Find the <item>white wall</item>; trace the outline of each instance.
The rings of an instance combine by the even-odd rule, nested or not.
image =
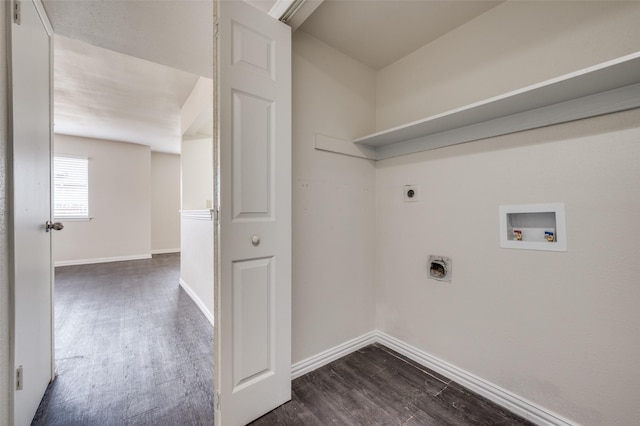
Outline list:
[[[300,31],[293,35],[293,186],[292,193],[293,200],[292,362],[297,362],[372,330],[374,326],[374,294],[373,290],[375,203],[374,179],[375,165],[368,161],[314,150],[315,133],[348,140],[362,134],[373,132],[375,111],[375,72]]]
[[[7,162],[6,156],[8,139],[7,128],[7,90],[8,84],[6,71],[7,65],[7,59],[6,42],[1,42],[0,47],[0,349],[0,426],[9,426],[9,412],[11,408],[9,402],[9,372],[10,368],[9,361],[9,281],[8,272],[9,266],[8,259],[7,210],[7,170],[6,172]],[[6,9],[9,5],[3,4],[0,8],[0,32],[4,41],[8,34]]]
[[[180,283],[207,317],[212,324],[214,317],[214,235],[213,222],[209,213],[200,217],[192,217],[185,211],[181,218],[181,271]]]
[[[419,119],[580,69],[637,51],[640,38],[640,1],[516,1],[504,3],[398,61],[379,71],[377,90],[377,131]]]
[[[213,245],[214,229],[210,211],[213,195],[213,138],[191,138],[184,136],[181,147],[181,201],[182,205],[181,226],[181,272],[180,283],[212,323],[214,318],[214,258]]]
[[[89,221],[66,221],[64,230],[54,235],[54,258],[57,264],[150,257],[151,248],[151,215],[150,211],[151,189],[150,147],[133,144],[61,135],[54,135],[54,150],[56,154],[84,155],[89,157],[89,214],[93,219]]]
[[[152,152],[151,154],[151,253],[157,253],[176,252],[180,250],[180,155]]]
[[[636,360],[640,359],[640,321],[638,284],[640,243],[630,236],[640,234],[639,199],[640,165],[640,110],[387,160],[379,165],[377,180],[378,209],[377,260],[377,328],[442,359],[583,425],[607,424],[632,425],[640,416],[640,410],[634,400],[640,381]],[[568,249],[567,253],[500,249],[497,206],[504,204],[538,203],[564,201],[567,213]],[[452,257],[453,279],[451,285],[427,279],[426,260],[430,253]],[[409,182],[422,186],[422,203],[403,203],[401,187]]]
[[[640,109],[378,162],[376,178],[377,212],[376,270],[377,328],[579,424],[635,425],[640,417],[636,396],[640,383],[637,361],[640,357],[640,292],[638,288],[640,242],[632,236],[640,234],[640,144]],[[509,2],[492,10],[473,21],[381,71],[378,76],[378,129],[412,120],[629,53],[640,50],[640,2]],[[540,202],[565,202],[569,250],[565,253],[500,249],[498,229],[498,205]],[[426,260],[430,253],[453,258],[453,283],[447,284],[427,279]],[[403,203],[402,186],[409,183],[422,185],[421,203]]]
[[[198,210],[211,208],[211,201],[213,197],[213,142],[211,138],[202,138],[190,139],[186,137],[182,140],[181,148],[182,210]]]

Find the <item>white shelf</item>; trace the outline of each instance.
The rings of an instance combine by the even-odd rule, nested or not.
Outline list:
[[[498,96],[394,128],[357,139],[353,142],[360,146],[373,149],[377,160],[423,151],[566,122],[640,107],[640,51],[620,58]],[[352,155],[352,151],[336,149],[332,151]]]

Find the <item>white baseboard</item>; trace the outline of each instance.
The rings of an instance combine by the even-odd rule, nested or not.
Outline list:
[[[376,342],[376,336],[375,332],[370,332],[322,352],[292,365],[291,371],[292,379],[294,379],[314,370],[355,351],[366,346]]]
[[[214,318],[212,313],[208,312],[206,306],[199,297],[188,285],[181,277],[179,280],[179,284],[190,297],[198,307],[207,319],[213,327],[214,323]]]
[[[387,334],[380,331],[376,331],[377,342],[401,354],[475,392],[516,414],[538,425],[569,426],[574,425],[570,421],[500,387],[476,376],[454,365],[450,364]]]
[[[179,248],[172,248],[170,249],[160,249],[152,250],[151,253],[152,255],[157,254],[165,254],[174,253],[178,253],[182,250]]]
[[[62,261],[56,261],[54,264],[55,267],[62,266],[68,266],[79,265],[92,264],[125,261],[135,260],[150,259],[152,254],[139,254],[141,255],[117,256],[113,257],[97,258],[92,258],[72,260]]]
[[[291,369],[292,380],[370,344],[378,343],[389,348],[477,393],[516,414],[538,425],[549,426],[575,426],[570,421],[498,386],[476,376],[454,365],[450,364],[381,331],[377,330],[370,332],[294,364]]]

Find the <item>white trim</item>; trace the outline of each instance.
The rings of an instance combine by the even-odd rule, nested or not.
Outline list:
[[[365,159],[376,160],[376,153],[375,149],[355,144],[348,141],[320,134],[315,134],[315,145],[314,147],[316,150],[332,152]]]
[[[578,119],[575,109],[580,109],[581,118],[610,112],[638,107],[638,84],[640,84],[640,51],[621,57],[496,96],[389,129],[356,139],[355,142],[378,147],[406,141],[480,123],[489,122],[516,114],[535,111],[534,115],[539,114],[542,109],[550,106],[566,104],[568,108],[560,109],[560,114],[566,114],[569,120]],[[590,111],[589,103],[596,100],[596,110]],[[568,120],[549,114],[549,119],[553,122],[558,119]],[[579,101],[579,104],[568,104],[573,101]],[[593,99],[593,95],[604,95]]]
[[[44,26],[46,31],[51,39],[54,33],[54,32],[50,21],[41,0],[32,0],[36,10]]]
[[[90,221],[94,219],[94,217],[58,217],[54,216],[54,220],[56,221],[67,222],[86,222]]]
[[[352,142],[374,148],[378,160],[514,133],[632,109],[640,108],[640,51],[631,54],[480,101],[356,139]]]
[[[378,343],[391,349],[432,370],[486,398],[514,413],[538,425],[547,426],[574,426],[575,424],[564,418],[515,394],[421,350],[378,330],[374,330],[292,365],[291,372],[292,380],[373,343]]]
[[[555,104],[494,119],[416,138],[392,144],[381,146],[376,149],[377,161],[409,154],[464,143],[477,141],[514,133],[536,129],[633,109],[640,107],[640,83]]]
[[[498,386],[474,375],[454,365],[448,363],[387,334],[380,331],[375,332],[377,342],[417,362],[422,365],[435,371],[520,416],[538,425],[552,426],[569,426],[574,425],[570,421]]]
[[[152,255],[157,254],[163,254],[176,253],[180,253],[182,249],[178,248],[170,248],[168,249],[159,249],[151,250],[151,253]]]
[[[150,259],[152,254],[140,254],[138,255],[120,256],[100,258],[92,258],[72,260],[62,261],[55,261],[55,267],[62,266],[66,266],[81,265],[90,264],[105,263],[136,260]]]
[[[302,0],[298,1],[294,0],[276,0],[275,4],[273,5],[268,14],[274,18],[282,21],[291,27],[293,32],[300,27],[305,20],[322,4],[324,0]]]
[[[213,209],[206,209],[204,210],[180,210],[180,214],[182,218],[196,220],[213,220]]]
[[[271,8],[268,13],[273,18],[280,20],[281,18],[296,2],[295,0],[276,0],[274,4]]]
[[[187,283],[180,276],[179,283],[184,290],[190,297],[198,307],[213,327],[214,324],[214,318],[212,314],[207,311],[206,306],[193,290],[189,287]]]
[[[372,331],[336,346],[292,365],[291,369],[292,379],[299,377],[327,364],[351,353],[366,346],[376,342],[376,332]]]

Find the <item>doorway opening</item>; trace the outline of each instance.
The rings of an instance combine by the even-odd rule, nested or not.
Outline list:
[[[89,216],[80,220],[61,219],[66,229],[54,236],[56,365],[58,377],[49,388],[33,424],[50,424],[64,412],[66,421],[105,424],[142,420],[162,423],[170,412],[193,420],[192,424],[209,423],[213,418],[213,228],[211,209],[213,194],[213,154],[193,153],[193,141],[213,147],[213,99],[211,78],[169,63],[134,54],[139,47],[153,38],[154,28],[146,36],[145,8],[154,7],[154,18],[176,19],[176,2],[161,3],[115,2],[84,4],[44,1],[45,8],[54,25],[54,120],[53,155],[86,156],[89,164]],[[108,44],[118,38],[111,28],[93,28],[89,37],[77,26],[78,22],[118,15],[118,8],[126,8],[139,36],[119,50]],[[209,211],[208,228],[197,232],[182,223],[192,210]],[[202,183],[208,193],[198,210],[185,205],[185,197],[194,191],[191,182]],[[190,14],[208,16],[212,41],[213,14],[194,10]],[[212,74],[212,48],[198,54],[209,59]],[[211,245],[209,257],[193,246]],[[184,164],[182,154],[187,150],[194,161]],[[208,2],[189,2],[188,7],[201,8]],[[187,175],[195,170],[199,172],[196,181]],[[176,47],[164,45],[166,51]]]

